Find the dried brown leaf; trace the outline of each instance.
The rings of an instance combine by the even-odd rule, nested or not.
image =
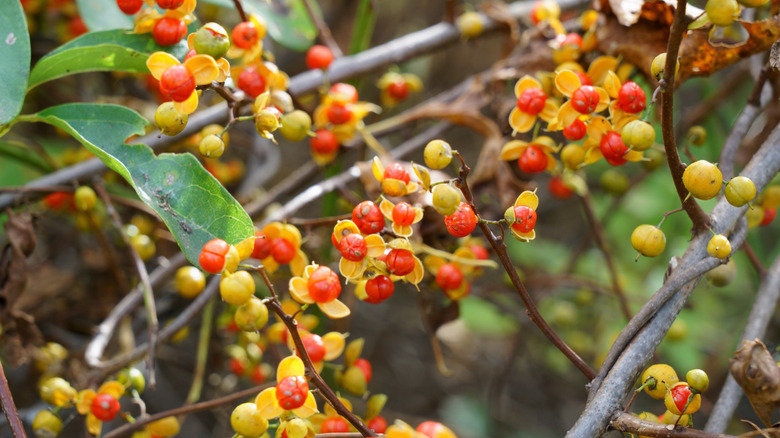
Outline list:
[[[730,360],[730,371],[737,382],[742,388],[758,416],[767,427],[771,426],[771,414],[780,404],[780,369],[765,346],[758,338],[754,340],[744,340],[739,348]]]

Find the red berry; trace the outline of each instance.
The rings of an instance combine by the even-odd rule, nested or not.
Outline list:
[[[261,260],[267,258],[271,253],[271,239],[267,238],[261,231],[257,230],[255,233],[254,248],[252,253],[252,257]]]
[[[358,94],[357,89],[353,86],[349,84],[343,83],[335,83],[329,90],[329,95],[335,100],[342,102],[349,103],[353,103],[357,102],[358,98]]]
[[[593,83],[591,79],[585,72],[580,71],[576,71],[574,72],[579,78],[582,86],[583,85],[593,85]]]
[[[565,138],[571,141],[577,141],[582,139],[586,136],[587,132],[587,126],[583,121],[578,118],[571,124],[563,129],[563,134]]]
[[[379,208],[372,201],[368,200],[360,203],[353,209],[352,216],[352,220],[363,234],[372,234],[379,233],[384,228],[385,220]]]
[[[383,177],[389,179],[395,179],[403,181],[405,183],[409,183],[410,179],[410,176],[403,166],[398,163],[393,163],[387,167],[384,172]]]
[[[334,58],[332,51],[327,47],[323,45],[314,45],[307,51],[305,61],[308,68],[312,70],[315,69],[320,69],[324,70],[328,68]]]
[[[393,207],[392,214],[393,222],[399,225],[405,226],[409,226],[413,223],[416,216],[416,213],[413,207],[409,204],[405,202],[400,202]]]
[[[384,434],[387,428],[387,421],[381,416],[376,416],[368,421],[366,424],[367,427],[372,430],[377,434]]]
[[[644,90],[639,85],[632,81],[628,81],[621,86],[618,95],[618,104],[619,108],[628,113],[638,113],[644,110],[646,106],[646,96]]]
[[[367,245],[362,235],[356,233],[352,233],[345,236],[339,241],[338,248],[341,254],[345,259],[356,262],[364,259],[367,253]]]
[[[177,44],[187,33],[187,27],[185,21],[170,17],[163,17],[156,22],[153,28],[153,37],[156,43],[161,46],[169,46]]]
[[[763,226],[767,226],[773,221],[776,216],[776,208],[765,208],[764,211],[764,217],[759,225]]]
[[[571,45],[575,45],[579,48],[582,48],[583,43],[583,39],[579,34],[573,33],[568,33],[562,41],[561,46]]]
[[[243,376],[246,371],[247,364],[245,360],[240,359],[236,357],[231,357],[228,361],[228,370],[235,375],[239,376]]]
[[[380,303],[390,297],[394,291],[394,282],[388,277],[384,275],[379,275],[369,280],[368,280],[365,286],[366,294],[368,295],[365,301],[374,304]]]
[[[686,409],[686,405],[689,399],[692,395],[691,387],[687,384],[676,384],[669,389],[674,404],[681,413]]]
[[[307,283],[309,294],[314,301],[320,303],[325,303],[330,302],[338,298],[342,289],[338,276],[333,270],[325,266],[319,266],[309,277]]]
[[[322,421],[320,428],[320,434],[331,433],[345,433],[349,432],[349,425],[346,420],[341,417],[328,417]]]
[[[173,9],[177,8],[183,4],[185,0],[156,0],[157,5],[162,9]]]
[[[204,270],[213,274],[217,274],[221,272],[225,264],[225,257],[231,246],[221,239],[213,239],[204,245],[199,256],[199,263]]]
[[[521,206],[514,206],[515,222],[510,226],[515,230],[522,233],[527,233],[534,229],[537,219],[536,211],[527,206],[519,205]]]
[[[198,54],[196,50],[194,49],[190,49],[185,56],[184,60],[185,62],[189,59],[197,55]]]
[[[316,135],[309,140],[311,149],[316,153],[324,155],[333,153],[338,150],[340,145],[338,139],[332,131],[325,129],[318,129],[315,133]]]
[[[115,418],[120,409],[120,404],[114,396],[109,394],[97,394],[94,398],[91,407],[92,414],[101,421],[110,421]]]
[[[518,159],[518,164],[521,170],[526,173],[539,173],[545,170],[547,167],[549,159],[542,149],[536,146],[531,145],[531,146],[526,147],[522,154]]]
[[[68,32],[71,37],[74,38],[84,34],[88,32],[86,25],[81,17],[77,15],[71,18],[68,23]]]
[[[517,103],[517,108],[522,112],[533,115],[537,115],[543,111],[547,97],[543,90],[537,87],[531,87],[525,89],[518,98]]]
[[[457,289],[461,284],[463,280],[463,275],[458,267],[450,263],[445,263],[439,267],[435,278],[436,282],[443,290],[452,289]]]
[[[357,358],[353,364],[353,366],[358,367],[363,373],[366,379],[366,383],[370,382],[372,375],[372,367],[369,361],[363,358]]]
[[[263,383],[266,381],[267,377],[264,371],[262,366],[259,364],[257,364],[253,367],[250,379],[253,383],[258,385]]]
[[[53,192],[48,195],[43,199],[43,203],[49,208],[53,210],[61,210],[66,207],[71,210],[75,210],[74,195],[73,193],[63,192]]]
[[[573,192],[563,181],[563,179],[559,176],[554,176],[549,180],[548,187],[551,194],[555,197],[559,199],[567,199],[572,196]]]
[[[250,21],[246,21],[235,26],[231,34],[233,42],[236,46],[242,49],[248,49],[257,43],[259,36],[256,26]]]
[[[472,245],[468,247],[476,257],[479,260],[484,260],[488,259],[489,255],[487,249],[484,247],[480,245]]]
[[[350,121],[353,117],[352,111],[347,108],[343,103],[335,102],[327,107],[326,113],[328,120],[335,125],[345,124]]]
[[[593,86],[583,85],[573,92],[571,99],[572,107],[577,111],[583,114],[591,114],[596,108],[600,99],[598,92]]]
[[[462,201],[458,206],[455,212],[451,215],[445,216],[444,220],[446,228],[450,234],[456,237],[464,237],[468,235],[476,228],[477,220],[475,213],[469,204]]]
[[[266,90],[266,80],[260,75],[255,67],[251,66],[243,70],[239,75],[237,83],[238,88],[245,92],[249,97],[255,98]]]
[[[393,82],[388,85],[386,90],[388,95],[395,101],[399,101],[403,100],[407,98],[409,93],[409,87],[405,80],[398,80]]]
[[[411,251],[405,249],[398,248],[392,249],[387,253],[385,261],[388,271],[393,275],[400,276],[404,276],[410,273],[414,270],[415,263],[414,256]]]
[[[301,339],[305,349],[309,356],[312,362],[320,362],[323,360],[326,353],[326,348],[324,343],[322,339],[319,335],[313,334],[309,334],[301,337]]]
[[[142,8],[143,4],[143,0],[117,0],[117,4],[120,10],[124,13],[128,15],[132,15],[138,12]]]
[[[416,431],[425,436],[429,438],[435,438],[441,433],[449,430],[446,426],[438,422],[432,421],[425,421],[416,427]],[[452,435],[451,430],[450,434],[445,436]]]
[[[276,390],[275,394],[280,406],[286,410],[296,409],[302,406],[305,402],[308,395],[309,386],[306,380],[303,376],[289,376],[281,380],[276,386]]]
[[[599,147],[602,154],[610,165],[616,166],[624,164],[626,161],[623,157],[628,151],[628,147],[623,142],[620,134],[614,131],[608,131],[602,138]]]
[[[161,76],[159,85],[160,91],[163,96],[168,97],[177,102],[182,102],[188,99],[196,87],[195,79],[191,72],[183,65],[180,64],[169,67]]]
[[[276,237],[271,242],[271,255],[278,264],[287,264],[291,262],[296,255],[296,251],[294,245],[284,238]]]

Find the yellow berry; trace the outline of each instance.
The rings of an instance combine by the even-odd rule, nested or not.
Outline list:
[[[631,243],[635,250],[636,250],[641,254],[648,257],[655,257],[662,253],[665,248],[666,239],[664,233],[658,228],[654,226],[646,224],[644,224],[635,228],[631,236]]]
[[[707,251],[710,256],[722,259],[727,258],[731,253],[731,246],[729,241],[727,237],[721,234],[715,234],[710,240],[707,246]]]
[[[756,187],[752,180],[743,176],[738,176],[731,179],[726,186],[724,191],[727,201],[732,205],[736,207],[740,207],[748,203],[754,199],[756,195]]]
[[[244,331],[257,331],[261,329],[267,324],[269,315],[267,307],[259,298],[252,296],[249,300],[240,306],[236,311],[234,315],[234,321],[239,328]]]
[[[45,409],[38,412],[33,421],[32,428],[36,437],[41,438],[53,438],[58,436],[62,430],[63,426],[61,419],[55,414],[48,410]]]
[[[764,191],[761,196],[761,207],[767,209],[777,208],[780,207],[780,185],[772,185],[767,187]]]
[[[692,388],[699,392],[704,392],[708,387],[709,383],[709,379],[705,371],[698,369],[691,369],[686,374],[686,380],[691,387]]]
[[[220,282],[220,294],[224,301],[233,305],[239,306],[249,301],[254,294],[255,290],[255,283],[250,273],[242,270],[233,273],[223,272]]]
[[[249,438],[257,438],[264,434],[268,428],[268,421],[262,416],[255,403],[248,402],[239,405],[234,409],[230,417],[231,425],[235,432],[240,435]]]
[[[441,215],[451,215],[456,211],[461,199],[460,192],[448,184],[440,184],[435,186],[432,192],[432,200],[433,206]]]
[[[761,207],[754,204],[752,208],[748,208],[745,214],[748,224],[748,228],[752,229],[760,225],[764,218],[765,214],[764,209]]]
[[[80,186],[76,191],[74,195],[74,202],[78,210],[83,212],[90,211],[94,208],[97,202],[97,197],[95,191],[91,188],[87,186]]]
[[[561,149],[561,160],[566,168],[571,169],[577,169],[584,161],[585,153],[582,147],[576,144],[570,144]]]
[[[732,258],[726,264],[722,264],[714,268],[706,273],[705,276],[712,285],[718,287],[723,287],[731,283],[736,276],[737,268],[736,264]]]
[[[146,428],[153,436],[168,437],[178,434],[180,430],[180,424],[177,418],[173,416],[169,416],[160,419],[148,424]]]
[[[154,120],[156,125],[161,132],[162,133],[169,136],[174,136],[183,131],[187,124],[188,119],[188,115],[179,113],[175,108],[172,102],[165,102],[156,109]]]
[[[642,120],[635,120],[627,123],[621,134],[621,139],[626,146],[638,151],[643,151],[649,149],[653,144],[655,140],[656,134],[655,130],[651,124]]]
[[[482,19],[478,13],[472,11],[466,12],[457,18],[456,24],[462,36],[466,38],[470,38],[478,36],[482,33],[483,27]]]
[[[201,141],[198,148],[201,155],[205,157],[212,158],[219,158],[224,152],[226,145],[222,138],[218,135],[214,134],[211,134],[204,137]]]
[[[156,252],[156,246],[149,236],[144,234],[138,234],[131,237],[130,242],[133,247],[143,261],[148,261]]]
[[[627,176],[621,172],[614,169],[608,169],[600,176],[600,186],[606,191],[617,196],[624,194],[629,189],[630,182]]]
[[[724,27],[729,26],[739,15],[739,5],[736,0],[708,0],[705,6],[705,11],[713,24]]]
[[[186,266],[177,270],[175,277],[175,285],[178,292],[182,297],[191,299],[199,295],[205,289],[205,276],[201,271],[193,266]]]
[[[284,114],[280,117],[280,121],[281,125],[279,130],[283,137],[288,140],[294,142],[301,141],[307,138],[312,122],[310,116],[305,112],[301,110],[295,110],[291,112]]]
[[[654,384],[651,380],[648,385],[644,387],[645,392],[652,397],[659,400],[664,398],[666,393],[670,387],[680,380],[672,367],[666,364],[654,364],[646,369],[643,373],[641,379],[643,384],[648,383],[649,379],[654,379]]]
[[[690,128],[687,134],[688,141],[695,146],[702,146],[706,142],[707,138],[707,132],[704,127],[699,125],[695,125]]]
[[[433,140],[427,144],[424,150],[424,160],[427,166],[432,169],[442,169],[449,165],[453,156],[451,146],[446,141],[436,139],[438,140]]]
[[[690,192],[692,196],[699,199],[706,200],[713,198],[719,193],[723,183],[722,178],[722,174],[716,165],[705,160],[699,160],[686,167],[682,178],[685,188]]]

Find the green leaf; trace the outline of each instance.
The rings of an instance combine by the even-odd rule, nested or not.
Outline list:
[[[31,53],[29,36],[26,23],[26,18],[20,2],[14,0],[0,2],[0,60],[0,75],[3,79],[3,86],[0,95],[0,125],[8,123],[19,114],[25,96],[30,65]]]
[[[77,0],[77,4],[79,13],[88,29],[91,31],[96,31],[114,29],[129,29],[133,27],[133,17],[125,14],[119,9],[115,0]]]
[[[28,90],[44,82],[68,75],[85,72],[98,71],[148,72],[145,62],[150,54],[157,51],[165,51],[180,59],[186,55],[187,49],[186,41],[182,41],[176,45],[168,47],[158,46],[149,34],[134,34],[124,30],[107,30],[87,33],[59,47],[42,58],[35,66],[30,74]]]
[[[141,144],[128,145],[123,142],[131,135],[143,133],[146,120],[134,111],[122,106],[101,104],[72,103],[51,107],[36,114],[32,119],[53,125],[66,131],[102,160],[108,167],[123,176],[133,187],[140,198],[160,216],[174,236],[188,260],[198,267],[198,256],[204,244],[215,238],[220,238],[233,245],[253,235],[253,225],[247,213],[219,182],[215,180],[191,154],[162,154],[156,157],[148,146]]]
[[[505,313],[502,313],[500,309],[494,304],[473,296],[469,296],[459,301],[460,307],[460,317],[468,328],[478,334],[489,336],[501,336],[511,334],[517,330],[517,322]]]

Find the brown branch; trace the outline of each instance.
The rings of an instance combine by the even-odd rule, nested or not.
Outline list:
[[[272,296],[267,305],[279,318],[286,326],[293,341],[297,354],[302,360],[313,385],[318,389],[320,394],[334,409],[337,413],[343,417],[358,430],[363,437],[370,437],[377,436],[358,417],[345,407],[333,390],[326,383],[316,370],[305,348],[297,327],[297,322],[293,315],[288,315],[282,308],[274,287],[263,267],[261,265],[258,269]]]
[[[601,224],[598,220],[595,214],[590,196],[588,191],[581,196],[582,205],[596,241],[597,245],[604,257],[611,279],[614,293],[618,299],[622,311],[627,321],[630,320],[632,315],[628,305],[626,297],[621,287],[615,266],[610,252],[607,246],[606,238]]]
[[[146,416],[136,419],[136,421],[125,425],[111,431],[102,437],[104,438],[118,438],[128,436],[133,432],[152,422],[171,416],[187,415],[188,414],[214,409],[226,404],[234,402],[257,394],[267,388],[273,386],[273,383],[267,383],[240,391],[215,399],[189,405],[183,406],[158,413],[150,416]]]
[[[617,412],[612,418],[609,425],[614,429],[626,433],[631,433],[643,436],[651,437],[672,438],[737,438],[735,436],[708,432],[679,426],[675,426],[643,420],[632,414],[624,412]]]
[[[9,425],[13,435],[16,438],[26,438],[25,430],[18,412],[17,410],[3,369],[2,362],[0,362],[0,402],[8,420]]]
[[[741,250],[742,249],[757,272],[760,278],[764,278],[767,273],[767,269],[763,265],[750,244],[746,241],[742,246]]]
[[[522,282],[507,252],[503,238],[499,238],[493,234],[486,222],[480,221],[478,225],[493,249],[498,256],[512,283],[526,307],[526,313],[532,322],[540,329],[547,339],[567,357],[582,373],[589,380],[593,379],[596,375],[595,371],[575,352],[565,343],[549,325],[539,312],[535,303]],[[474,202],[474,197],[469,186],[467,179],[471,169],[465,162],[460,154],[454,154],[460,159],[461,165],[457,182],[466,200],[478,215],[478,210]]]
[[[683,207],[693,223],[693,234],[706,229],[710,222],[708,217],[698,204],[693,197],[688,197],[688,193],[682,182],[682,175],[685,168],[680,159],[677,148],[674,130],[674,107],[673,103],[675,87],[675,74],[680,45],[687,26],[685,12],[687,2],[680,0],[677,4],[673,21],[670,32],[664,74],[661,84],[662,94],[662,136],[669,166],[674,184]]]
[[[236,9],[240,16],[242,22],[247,22],[248,18],[244,10],[240,0],[233,0],[234,3],[236,7]]]

